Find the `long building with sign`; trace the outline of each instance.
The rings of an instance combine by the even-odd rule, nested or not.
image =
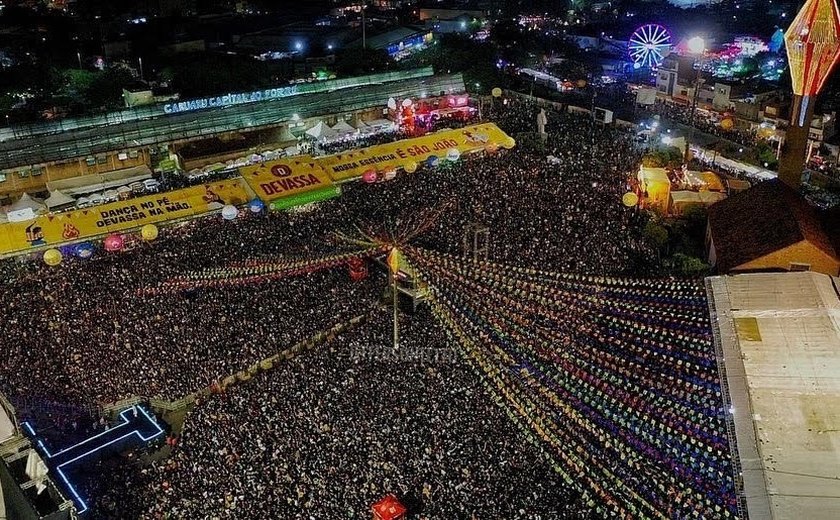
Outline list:
[[[274,129],[275,141],[292,140],[303,131],[305,119],[383,109],[389,98],[418,98],[465,92],[464,80],[460,74],[434,75],[430,68],[338,80],[180,102],[175,107],[171,104],[126,111],[90,118],[67,120],[56,123],[6,129],[0,134],[0,204],[21,193],[42,191],[48,182],[144,165],[149,166],[162,157],[172,157],[179,145],[224,136]]]

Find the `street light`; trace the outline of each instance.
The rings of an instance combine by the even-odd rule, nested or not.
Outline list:
[[[695,36],[688,40],[687,44],[689,52],[694,55],[698,55],[704,53],[705,49],[705,42],[703,38],[699,36]]]
[[[697,61],[701,59],[705,53],[705,42],[703,38],[699,36],[695,36],[688,40],[687,44],[689,52],[695,58],[696,74],[693,86],[693,97],[689,121],[689,135],[685,143],[684,162],[687,165],[689,161],[690,143],[693,139],[695,130],[694,123],[700,87],[704,81],[701,76],[702,70],[702,63],[697,66]]]

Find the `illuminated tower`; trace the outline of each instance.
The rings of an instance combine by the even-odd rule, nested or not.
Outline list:
[[[807,0],[785,34],[785,41],[794,94],[790,124],[786,134],[786,141],[779,168],[779,178],[791,187],[798,188],[800,183],[811,120],[813,116],[816,97],[822,88],[840,54],[840,16],[835,0]]]

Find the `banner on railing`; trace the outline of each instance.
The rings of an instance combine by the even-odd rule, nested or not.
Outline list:
[[[245,183],[240,179],[231,179],[174,191],[105,204],[92,208],[39,216],[27,221],[0,224],[0,255],[42,246],[52,246],[79,239],[139,228],[146,224],[178,219],[197,215],[221,208],[227,204],[240,205],[246,203],[249,198]]]
[[[332,180],[320,165],[317,160],[307,155],[298,156],[285,158],[247,167],[241,168],[240,173],[260,198],[272,208],[274,201],[297,197],[303,194],[315,191],[329,191],[334,186]]]
[[[460,155],[489,148],[510,147],[514,145],[513,140],[493,123],[485,123],[454,130],[447,130],[428,134],[423,136],[341,153],[319,159],[320,164],[334,180],[339,181],[362,177],[367,170],[382,171],[390,169],[403,169],[410,170],[434,156],[441,160],[456,160]]]

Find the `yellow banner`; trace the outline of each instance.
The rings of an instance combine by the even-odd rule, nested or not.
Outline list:
[[[201,214],[222,207],[226,204],[242,205],[250,199],[245,184],[239,179],[233,179],[107,204],[83,210],[43,215],[29,221],[0,224],[0,255],[47,245],[58,245],[64,242],[141,227],[146,224],[176,219]]]
[[[513,140],[493,123],[486,123],[453,130],[442,131],[411,139],[403,140],[325,157],[317,160],[335,181],[361,177],[364,172],[371,169],[380,171],[390,168],[404,168],[406,164],[423,162],[434,156],[445,159],[450,149],[456,149],[462,154],[484,149],[488,146],[509,147],[513,145]]]
[[[271,161],[264,164],[245,167],[240,169],[240,173],[260,198],[267,203],[280,198],[292,196],[311,191],[332,186],[333,182],[317,161],[310,156],[304,155]]]

